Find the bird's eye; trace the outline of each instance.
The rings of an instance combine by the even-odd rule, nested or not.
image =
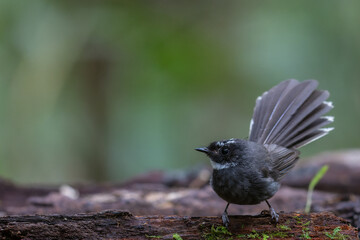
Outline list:
[[[229,153],[229,149],[226,147],[222,148],[221,151],[222,155],[227,155]]]

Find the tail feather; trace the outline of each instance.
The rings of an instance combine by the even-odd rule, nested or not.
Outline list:
[[[321,118],[316,120],[308,126],[308,127],[301,131],[295,136],[289,140],[286,144],[286,145],[291,146],[298,145],[295,143],[297,143],[302,139],[306,138],[306,136],[310,136],[313,133],[319,131],[321,131],[321,127],[322,127],[332,122],[325,118]]]
[[[298,109],[316,88],[318,84],[316,81],[307,81],[300,84],[298,84],[288,91],[284,96],[284,97],[279,100],[277,106],[278,106],[276,110],[274,110],[272,116],[267,124],[263,135],[260,141],[263,141],[264,145],[273,142],[273,139],[276,138],[277,134],[283,129],[284,125],[288,123],[292,118],[292,117]]]
[[[315,90],[310,96],[297,111],[296,115],[293,115],[293,119],[286,124],[273,140],[274,141],[285,144],[284,140],[288,140],[290,136],[294,136],[292,135],[298,132],[296,131],[300,131],[304,128],[299,125],[309,114],[314,116],[315,114],[310,114],[312,111],[322,104],[323,104],[324,99],[325,101],[329,96],[329,95],[328,91],[323,91]],[[318,118],[316,115],[314,119]]]
[[[293,147],[298,148],[307,144],[325,135],[328,132],[320,128],[333,121],[333,119],[328,117],[327,118],[321,116],[332,109],[332,105],[325,101],[329,96],[328,91],[316,90],[318,83],[316,80],[308,80],[300,83],[295,80],[287,80],[274,87],[257,99],[253,117],[251,124],[249,140],[264,144],[275,144],[289,148]]]
[[[275,118],[274,115],[279,111],[277,110],[281,107],[281,103],[284,98],[295,85],[296,87],[297,81],[292,79],[284,82],[287,83],[284,88],[273,88],[277,91],[272,92],[272,95],[277,97],[271,97],[275,100],[274,101],[267,103],[266,100],[262,101],[261,105],[264,105],[263,110],[264,108],[264,114],[266,115],[266,119],[264,116],[262,123],[262,126],[260,130],[259,134],[261,134],[262,135],[258,136],[260,140],[261,141],[265,143],[264,138],[264,137],[268,136],[269,131],[271,131],[270,124],[271,120]],[[271,96],[269,93],[268,95],[269,99]]]
[[[249,139],[259,139],[272,113],[272,109],[276,108],[276,104],[277,104],[284,93],[286,89],[296,84],[296,80],[288,80],[282,82],[268,91],[259,96],[256,101],[256,106],[254,112],[250,129]],[[267,103],[266,104],[261,103]]]
[[[307,136],[300,140],[291,147],[295,148],[299,148],[308,144],[326,135],[335,128],[322,128],[316,131],[311,134],[307,135]]]
[[[291,130],[288,134],[284,134],[282,140],[277,142],[278,144],[282,146],[291,147],[290,141],[303,131],[309,127],[313,122],[320,118],[327,118],[329,123],[334,121],[333,117],[329,116],[321,117],[333,108],[333,106],[323,102],[322,104],[315,109],[305,117],[293,128]]]

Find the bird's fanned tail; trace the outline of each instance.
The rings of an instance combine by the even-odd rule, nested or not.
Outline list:
[[[255,142],[263,144],[274,144],[288,148],[299,148],[327,134],[333,128],[321,128],[333,121],[333,117],[327,116],[322,116],[333,108],[331,102],[325,102],[329,95],[328,91],[317,90],[318,82],[315,80],[309,80],[301,82],[292,79],[282,82],[265,93],[256,100],[253,117],[251,121],[249,140]]]

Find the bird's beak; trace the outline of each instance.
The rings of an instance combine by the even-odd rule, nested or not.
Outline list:
[[[201,148],[197,148],[194,150],[201,152],[208,153],[211,151],[206,147],[202,147]]]

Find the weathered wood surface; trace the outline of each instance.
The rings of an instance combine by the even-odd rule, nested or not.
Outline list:
[[[357,230],[353,227],[345,220],[337,217],[329,213],[314,213],[307,215],[295,213],[282,213],[278,224],[276,225],[271,222],[269,215],[247,216],[230,216],[231,224],[227,233],[223,228],[217,228],[221,223],[221,217],[192,217],[170,216],[134,216],[130,213],[125,211],[107,211],[99,213],[89,214],[65,215],[38,215],[20,216],[0,217],[0,238],[5,239],[173,239],[173,235],[176,233],[183,239],[246,239],[250,238],[261,239],[302,239],[310,238],[313,239],[329,239],[326,234],[336,237],[344,237],[347,239],[357,239]]]
[[[123,183],[73,185],[65,187],[65,192],[63,186],[22,186],[0,179],[0,199],[1,233],[5,239],[10,239],[11,234],[19,239],[26,239],[24,233],[31,234],[41,230],[38,226],[53,226],[59,233],[58,240],[62,236],[76,236],[81,232],[88,233],[91,239],[94,233],[94,227],[100,231],[110,217],[128,220],[128,226],[132,226],[130,232],[135,232],[134,228],[141,218],[158,225],[163,221],[171,221],[168,219],[178,219],[179,223],[185,219],[190,219],[189,221],[212,219],[211,223],[220,224],[220,217],[209,218],[206,216],[220,216],[225,207],[226,203],[216,195],[208,184],[210,172],[207,166],[184,171],[167,172],[161,171],[150,172]],[[332,212],[337,216],[347,219],[351,225],[360,229],[360,197],[359,193],[360,150],[340,152],[321,155],[304,164],[300,164],[284,179],[282,187],[270,201],[275,210],[287,212],[302,212],[306,204],[307,186],[315,173],[323,164],[328,164],[331,168],[316,188],[324,191],[316,190],[313,195],[313,202],[311,210],[315,212]],[[230,205],[229,210],[229,215],[255,215],[267,208],[266,204],[248,206]],[[69,219],[79,219],[77,220],[68,221],[78,227],[71,232],[69,225],[60,222],[61,217]],[[114,210],[129,211],[134,215],[144,217],[133,217],[122,212],[111,212],[95,214],[108,209]],[[15,223],[10,222],[15,219],[26,228],[18,233],[14,229]],[[315,228],[316,221],[312,219],[312,229],[321,229],[328,226],[326,220]],[[202,218],[160,217],[156,220],[156,215],[168,216],[172,215],[185,216],[197,216]],[[187,227],[179,232],[186,235]],[[232,231],[236,234],[238,229],[233,226]],[[235,224],[238,219],[244,219],[240,217],[234,217]],[[253,217],[250,221],[254,221],[259,217]],[[84,212],[88,215],[75,215]],[[37,223],[28,221],[33,218]],[[94,226],[89,222],[95,220]],[[80,237],[75,237],[71,239],[83,239]],[[125,214],[122,218],[120,214]]]

